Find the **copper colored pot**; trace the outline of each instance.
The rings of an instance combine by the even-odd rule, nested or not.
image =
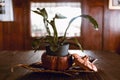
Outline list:
[[[45,53],[43,53],[42,58],[42,64],[45,69],[56,70],[65,70],[72,66],[72,56],[70,55],[60,57],[62,56],[54,56],[48,55]]]

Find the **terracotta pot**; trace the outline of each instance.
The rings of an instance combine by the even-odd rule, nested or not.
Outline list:
[[[42,62],[43,66],[45,69],[56,70],[65,70],[72,66],[72,56],[70,55],[64,56],[62,57],[58,56],[54,56],[48,55],[45,53],[43,53],[42,58]]]

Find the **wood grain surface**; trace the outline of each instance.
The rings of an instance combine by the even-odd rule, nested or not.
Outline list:
[[[29,64],[41,61],[41,56],[44,51],[39,51],[35,53],[33,52],[35,51],[0,51],[0,80],[120,80],[120,75],[119,77],[120,71],[120,65],[119,61],[120,59],[120,55],[116,53],[109,52],[103,51],[91,51],[87,50],[83,52],[76,50],[71,50],[68,52],[73,53],[77,53],[81,55],[81,56],[86,55],[88,55],[98,59],[94,64],[96,65],[99,70],[97,70],[99,71],[94,73],[84,72],[80,72],[80,73],[76,75],[71,77],[63,74],[55,73],[48,72],[47,74],[46,72],[44,73],[32,72],[32,71],[25,69],[19,67],[14,69],[14,72],[11,72],[11,67],[12,67],[18,64]]]

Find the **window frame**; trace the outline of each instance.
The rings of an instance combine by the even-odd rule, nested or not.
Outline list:
[[[80,36],[75,36],[75,37],[80,37],[82,33],[82,28],[80,27],[81,28],[81,31],[80,31]],[[30,27],[30,35],[31,37],[33,36],[31,35],[31,27]],[[30,2],[30,9],[31,9],[31,2],[34,2],[34,1],[32,1]],[[80,26],[82,26],[82,19],[81,19],[81,23]],[[41,1],[36,1],[36,2],[41,2]],[[82,14],[82,9],[81,9],[81,14]],[[80,4],[82,3],[79,1]],[[30,20],[30,23],[31,23],[31,20]],[[75,0],[74,2],[76,2]],[[30,24],[30,26],[32,25]],[[30,13],[31,16],[31,13]],[[81,6],[82,7],[82,5]],[[31,19],[31,17],[30,18]],[[74,37],[74,36],[73,36]]]

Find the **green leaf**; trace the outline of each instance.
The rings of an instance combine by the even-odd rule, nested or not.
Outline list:
[[[34,12],[42,16],[43,17],[43,21],[47,32],[49,35],[50,37],[51,35],[51,34],[50,30],[48,26],[48,22],[47,18],[48,20],[48,15],[46,9],[44,7],[43,9],[37,8],[37,10],[31,10]]]
[[[98,23],[97,22],[92,16],[88,15],[78,15],[80,16],[73,17],[70,21],[66,29],[64,35],[64,39],[66,36],[67,30],[68,30],[72,22],[76,19],[80,17],[88,19],[93,25],[93,26],[97,31],[98,29]]]
[[[83,49],[81,45],[77,39],[75,38],[74,37],[74,42],[78,45],[79,49],[81,49],[83,52]]]
[[[36,10],[32,10],[33,12],[37,14],[42,16],[41,12],[40,12]]]
[[[60,14],[56,14],[55,17],[57,19],[63,19],[68,18]]]
[[[98,30],[98,23],[97,22],[92,16],[88,15],[82,15],[79,17],[82,17],[87,19],[92,23],[94,28],[97,30]]]
[[[68,41],[65,41],[65,43],[75,46],[79,47],[80,50],[83,51],[83,49],[80,43],[77,38],[73,37],[68,38],[66,40]]]
[[[50,30],[48,26],[49,21],[48,20],[44,18],[43,20],[45,27],[45,28],[49,36],[51,36],[51,34]]]
[[[55,19],[53,19],[53,21],[52,19],[50,23],[54,32],[54,43],[57,44],[58,40],[58,34],[55,23]]]
[[[43,15],[43,18],[47,19],[48,17],[48,15],[46,9],[44,7],[43,9],[37,8],[37,11],[38,9],[41,14],[42,17]]]

